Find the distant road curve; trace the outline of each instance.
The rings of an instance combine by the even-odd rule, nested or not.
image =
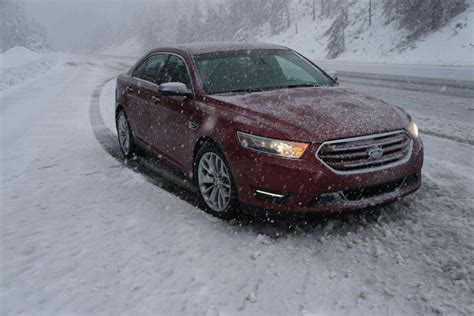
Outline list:
[[[435,79],[454,81],[470,81],[474,82],[474,59],[472,65],[440,65],[406,64],[394,64],[372,63],[364,63],[335,61],[322,60],[314,62],[324,68],[347,73],[375,74],[379,75],[408,77],[422,79]]]

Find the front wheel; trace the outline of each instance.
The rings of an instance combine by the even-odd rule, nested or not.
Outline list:
[[[126,158],[130,158],[133,156],[135,147],[134,146],[133,136],[124,110],[119,110],[116,117],[116,125],[119,145],[121,150],[123,154]]]
[[[229,166],[224,157],[215,145],[211,144],[204,144],[200,149],[197,155],[195,172],[196,182],[201,203],[207,212],[215,216],[223,219],[227,219],[235,217],[236,213],[237,200],[235,187]]]

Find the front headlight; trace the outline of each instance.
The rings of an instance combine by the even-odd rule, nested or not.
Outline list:
[[[407,130],[408,130],[409,134],[415,139],[419,137],[419,133],[417,125],[413,122],[411,122]]]
[[[276,155],[289,158],[294,158],[298,159],[302,156],[309,144],[274,139],[263,137],[253,135],[241,132],[237,132],[237,136],[240,144],[245,148],[252,149],[261,152],[269,154]]]

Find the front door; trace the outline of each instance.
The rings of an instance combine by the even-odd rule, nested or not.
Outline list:
[[[181,166],[183,165],[183,159],[186,155],[189,141],[189,134],[194,128],[192,118],[194,112],[193,101],[187,99],[183,97],[165,96],[159,96],[159,98],[153,107],[155,110],[151,115],[153,123],[152,131],[154,132],[153,143],[152,145],[160,151],[169,159]],[[162,71],[160,83],[177,82],[183,83],[190,89],[192,89],[191,79],[184,59],[176,55],[170,55],[168,60]]]

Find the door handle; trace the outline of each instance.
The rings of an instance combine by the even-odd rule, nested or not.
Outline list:
[[[199,125],[198,127],[198,124],[192,121],[188,121],[187,123],[187,127],[192,130],[193,130],[193,131],[198,129]]]
[[[154,102],[156,104],[160,102],[161,101],[159,97],[153,96],[151,98],[152,102]]]
[[[133,92],[133,88],[132,88],[129,86],[127,86],[125,90],[126,90],[127,93],[132,93]]]

